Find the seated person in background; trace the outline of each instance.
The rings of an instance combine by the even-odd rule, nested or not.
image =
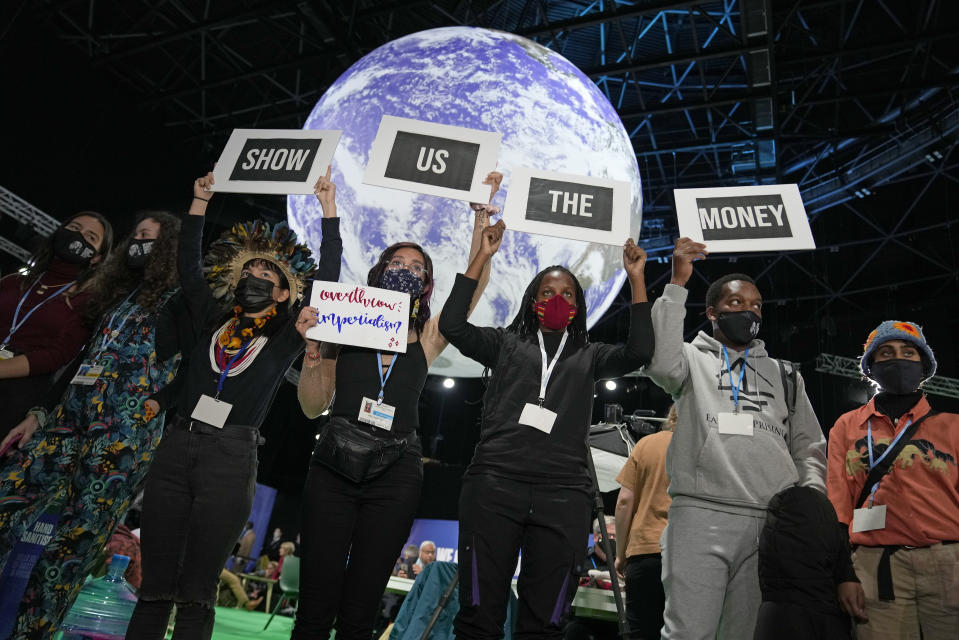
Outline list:
[[[393,569],[392,575],[399,577],[412,579],[415,578],[416,572],[414,567],[419,551],[418,547],[414,544],[407,544],[403,550]]]
[[[254,522],[248,521],[237,543],[234,555],[233,570],[237,573],[244,573],[246,570],[246,566],[253,558],[251,556],[256,537],[254,529]]]
[[[289,541],[284,541],[279,546],[279,557],[274,572],[269,576],[273,579],[279,580],[283,565],[286,557],[293,556],[295,551],[295,546],[293,542]]]
[[[220,577],[220,586],[225,585],[230,589],[236,601],[236,609],[241,607],[249,611],[253,611],[262,603],[264,598],[261,596],[251,599],[246,592],[239,577],[234,573],[224,568],[221,572]]]
[[[432,541],[426,540],[420,543],[418,552],[419,556],[416,562],[413,566],[413,573],[417,575],[428,565],[436,560],[436,544]]]
[[[603,534],[607,535],[610,541],[615,545],[616,535],[616,530],[615,517],[606,514],[605,519],[605,527],[601,526],[598,518],[593,520],[593,527],[594,543],[586,562],[585,568],[589,571],[597,570],[600,571],[609,571],[609,564],[603,545]]]

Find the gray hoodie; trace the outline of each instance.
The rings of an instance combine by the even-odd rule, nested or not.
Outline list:
[[[789,417],[779,362],[768,356],[762,340],[754,340],[749,347],[739,398],[739,409],[753,415],[753,436],[718,434],[718,414],[734,409],[729,370],[725,366],[721,343],[701,331],[690,344],[682,341],[688,291],[683,287],[669,284],[651,309],[655,337],[654,357],[644,371],[654,382],[672,396],[677,405],[678,420],[667,455],[668,490],[675,506],[693,505],[746,515],[762,515],[771,497],[783,489],[798,483],[825,492],[825,439],[805,391],[803,380],[797,374],[795,414]],[[737,383],[744,361],[742,352],[727,350],[733,378]]]

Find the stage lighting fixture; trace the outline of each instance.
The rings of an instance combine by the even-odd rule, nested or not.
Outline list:
[[[450,389],[454,387],[455,383],[455,381],[451,378],[446,378],[443,382],[443,387],[447,389]]]
[[[606,389],[610,391],[614,391],[617,387],[617,384],[615,380],[607,380],[605,384]]]

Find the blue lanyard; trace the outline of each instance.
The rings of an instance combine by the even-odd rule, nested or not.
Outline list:
[[[236,354],[232,358],[228,360],[226,364],[221,371],[217,386],[217,389],[215,399],[218,399],[230,370],[235,362],[242,356],[253,343],[256,339],[251,339],[242,345]]]
[[[874,460],[871,419],[867,419],[867,447],[869,462],[869,469],[872,470],[877,464],[883,460],[886,456],[895,446],[912,422],[911,418],[878,459]],[[870,507],[872,504],[876,493],[879,487],[881,480],[874,484],[870,492]]]
[[[15,310],[8,335],[0,344],[0,348],[5,348],[13,336],[27,321],[35,312],[48,302],[56,298],[76,283],[72,281],[64,285],[59,289],[54,294],[43,300],[27,312],[21,321],[19,318],[19,314],[24,303],[41,278],[37,278],[27,291],[21,298]]]
[[[394,354],[394,358],[391,362],[385,376],[382,371],[381,351],[376,351],[377,365],[377,369],[380,381],[380,388],[377,403],[382,404],[384,396],[385,385],[390,376],[393,367],[399,357],[399,354]]]
[[[137,310],[135,306],[127,312],[118,326],[114,329],[113,324],[121,308],[139,291],[139,286],[127,295],[125,299],[119,304],[111,315],[107,323],[105,330],[105,338],[101,339],[102,343],[96,350],[93,357],[94,360],[99,358],[112,344],[128,320]]]
[[[743,356],[738,382],[733,385],[733,376],[726,346],[723,345],[722,350],[726,366],[729,374],[731,390],[733,395],[734,407],[735,412],[738,413],[738,402],[739,394],[742,384],[746,367],[746,359],[748,356],[749,349],[746,349]]]

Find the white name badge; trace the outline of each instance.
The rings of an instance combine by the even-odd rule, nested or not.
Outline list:
[[[395,412],[395,407],[382,403],[378,404],[376,400],[364,397],[362,401],[358,417],[358,421],[389,431],[391,430]]]
[[[0,361],[13,358],[15,354],[11,351],[7,349],[0,349]]]
[[[753,416],[747,413],[720,413],[718,417],[718,430],[720,434],[728,434],[753,436]]]
[[[192,419],[220,428],[223,428],[232,409],[232,404],[203,394],[200,398],[196,406],[191,415]]]
[[[77,372],[71,380],[71,384],[75,384],[87,386],[92,385],[96,382],[103,371],[103,366],[83,363],[79,368]]]
[[[885,528],[886,510],[886,505],[876,505],[870,508],[860,508],[854,510],[853,527],[851,532],[855,533],[863,532]]]
[[[532,427],[547,434],[551,433],[557,414],[549,410],[534,404],[527,403],[522,412],[519,420],[520,424]]]

